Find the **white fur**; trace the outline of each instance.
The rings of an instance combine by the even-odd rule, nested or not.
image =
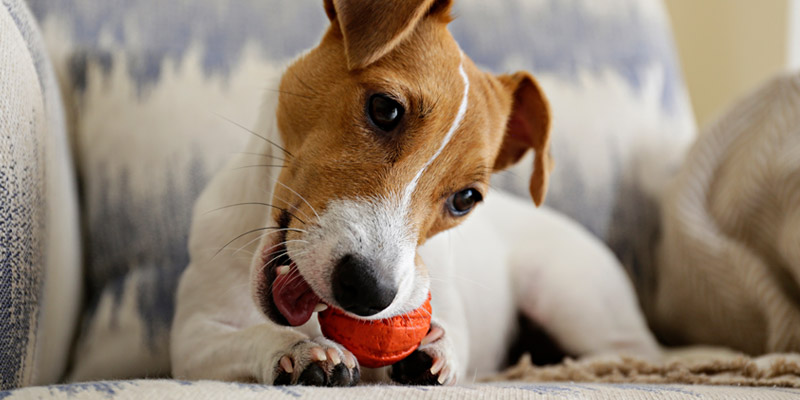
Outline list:
[[[613,255],[583,228],[548,209],[535,209],[533,205],[498,192],[489,195],[461,226],[432,238],[417,251],[429,270],[434,325],[445,331],[443,338],[419,348],[446,361],[441,382],[465,381],[498,370],[515,329],[517,309],[539,323],[567,350],[579,355],[627,351],[654,357],[659,351],[643,320],[630,283]],[[202,379],[255,379],[266,384],[274,381],[279,359],[287,354],[296,361],[295,375],[309,360],[309,349],[321,345],[345,355],[346,351],[336,344],[322,339],[316,317],[301,327],[289,328],[276,325],[263,316],[254,302],[252,284],[261,267],[260,250],[277,239],[267,231],[259,241],[256,233],[231,244],[228,249],[216,252],[235,235],[264,226],[267,210],[256,207],[236,207],[208,214],[209,210],[240,202],[271,202],[272,190],[263,190],[277,181],[268,169],[231,170],[243,162],[237,158],[210,182],[195,206],[190,242],[191,262],[180,280],[170,353],[175,378]],[[385,314],[405,310],[408,305],[419,304],[429,282],[412,269],[415,238],[406,226],[405,215],[396,213],[391,200],[335,200],[319,218],[319,226],[303,236],[315,249],[304,254],[300,244],[286,245],[305,278],[320,296],[330,298],[325,279],[332,269],[331,260],[347,251],[358,251],[379,258],[383,274],[401,285],[397,297]],[[273,141],[280,142],[274,123],[274,104],[266,105],[256,131]],[[247,149],[269,155],[277,151],[261,139],[253,138]],[[363,381],[386,379],[386,369],[362,371]],[[466,110],[466,95],[469,83],[465,78],[465,95],[451,130],[456,130]],[[434,159],[447,145],[447,136]],[[267,226],[276,226],[275,221],[267,221]]]
[[[394,283],[398,290],[395,298],[388,308],[365,319],[380,319],[409,312],[422,303],[427,295],[427,277],[418,273],[414,265],[416,236],[410,229],[400,203],[386,198],[367,200],[335,200],[330,203],[315,225],[303,236],[307,243],[290,243],[287,247],[291,259],[295,261],[300,271],[317,294],[328,303],[334,304],[330,281],[332,264],[347,254],[356,254],[371,262],[371,266],[381,280]],[[299,250],[308,248],[314,251]]]

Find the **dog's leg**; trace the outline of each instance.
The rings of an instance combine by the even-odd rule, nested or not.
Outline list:
[[[180,299],[173,327],[171,345],[173,373],[176,378],[251,381],[268,384],[295,384],[325,386],[352,386],[360,380],[360,370],[354,356],[340,345],[315,334],[319,327],[303,330],[278,326],[260,315],[250,299],[248,290],[237,290],[232,282],[246,282],[246,276],[236,277],[236,270],[217,265],[213,268],[196,268],[190,265],[182,278],[178,293]],[[217,275],[214,271],[227,271]]]
[[[177,378],[252,381],[267,384],[294,384],[348,386],[357,383],[360,377],[360,369],[353,355],[341,346],[320,336],[319,326],[311,321],[301,328],[282,327],[269,321],[258,309],[252,296],[250,266],[258,245],[248,237],[232,246],[219,248],[238,232],[247,232],[262,225],[263,211],[256,209],[237,210],[237,214],[209,211],[245,201],[268,203],[270,195],[259,189],[261,183],[270,181],[260,170],[247,174],[223,172],[214,177],[196,203],[190,242],[190,252],[193,261],[182,274],[176,297],[176,310],[171,332],[170,350],[173,376]],[[247,165],[247,160],[234,158],[224,171],[235,171],[236,166]],[[259,149],[260,141],[253,139],[248,148]],[[271,154],[269,148],[261,148],[260,153]]]
[[[423,340],[419,348],[406,358],[392,366],[390,374],[392,380],[401,384],[420,385],[450,385],[456,383],[457,376],[454,346],[445,329],[440,323],[432,322],[431,329],[428,334]]]
[[[240,330],[235,330],[210,320],[197,324],[188,324],[187,328],[196,330],[194,339],[184,338],[174,353],[182,361],[172,369],[178,379],[205,379],[247,381],[278,385],[351,386],[359,382],[360,372],[354,357],[340,345],[321,337],[311,339],[297,331],[285,332],[269,323],[254,326]]]
[[[521,201],[496,192],[499,207],[494,208],[493,220],[502,225],[504,240],[511,245],[510,265],[515,295],[518,306],[525,316],[533,320],[569,354],[579,356],[606,353],[624,353],[656,359],[660,353],[658,346],[645,322],[632,286],[621,265],[607,248],[576,223],[548,209],[533,209]]]
[[[457,343],[465,338],[458,337],[466,334],[466,324],[455,321],[442,319],[435,310],[431,325],[431,329],[418,348],[411,355],[392,366],[390,372],[391,379],[401,384],[422,385],[452,385],[456,383],[459,377],[463,377],[466,371],[462,371],[465,362],[466,352],[457,352]]]
[[[635,355],[653,359],[659,356],[658,347],[645,323],[633,291],[619,264],[614,260],[605,256],[597,258],[586,258],[586,249],[578,250],[572,247],[554,248],[549,249],[554,257],[542,257],[541,253],[523,250],[513,255],[511,269],[519,308],[523,314],[541,327],[568,355],[581,356],[608,353]]]
[[[417,350],[405,359],[393,365],[390,369],[389,376],[397,383],[420,385],[452,385],[465,376],[468,359],[468,340],[466,315],[455,285],[451,280],[440,278],[444,276],[452,276],[454,266],[447,252],[447,247],[441,244],[442,238],[434,238],[420,250],[420,255],[428,266],[432,277],[431,288],[432,320],[431,329]]]

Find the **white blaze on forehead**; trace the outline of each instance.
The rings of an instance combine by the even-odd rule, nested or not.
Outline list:
[[[412,195],[423,173],[441,153],[446,146],[450,141],[461,123],[468,107],[468,97],[470,82],[464,70],[462,61],[459,67],[459,72],[464,82],[464,87],[462,100],[455,118],[449,130],[446,134],[439,148],[417,173],[411,182],[407,185],[403,194],[402,204],[408,207]]]

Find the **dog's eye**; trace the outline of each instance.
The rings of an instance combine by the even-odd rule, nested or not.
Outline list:
[[[393,130],[399,123],[404,113],[404,109],[402,105],[390,97],[384,94],[375,94],[369,98],[367,108],[369,117],[373,124],[383,131],[388,132]]]
[[[466,214],[478,203],[482,200],[482,195],[476,189],[469,188],[455,193],[448,198],[447,203],[450,212],[455,216],[462,216]]]

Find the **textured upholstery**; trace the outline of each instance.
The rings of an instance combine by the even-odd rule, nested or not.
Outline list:
[[[0,9],[0,248],[3,257],[0,266],[0,389],[38,383],[54,382],[63,374],[78,315],[80,272],[75,180],[69,156],[60,93],[35,21],[23,1],[3,0]]]
[[[7,55],[0,60],[0,93],[4,93],[0,119],[2,174],[0,178],[0,189],[2,217],[2,240],[3,262],[0,272],[0,314],[2,320],[0,346],[1,384],[4,389],[30,382],[34,353],[38,312],[38,304],[42,290],[44,230],[44,217],[41,205],[44,195],[42,184],[44,171],[39,162],[42,156],[42,143],[45,130],[44,124],[45,114],[42,94],[39,87],[37,73],[23,36],[7,9],[0,13],[0,35],[4,39],[0,44],[0,54]]]
[[[800,393],[799,389],[671,385],[539,383],[506,383],[464,386],[460,387],[437,387],[367,386],[347,388],[274,387],[258,385],[201,381],[195,382],[155,380],[147,381],[127,381],[96,382],[33,388],[7,393],[0,392],[0,397],[10,400],[37,399],[78,399],[87,400],[168,398],[174,400],[192,400],[200,398],[218,399],[254,399],[263,400],[280,399],[369,400],[378,398],[383,399],[555,399],[563,400],[578,399],[611,399],[622,398],[639,400],[696,398],[709,399],[748,400],[754,398],[769,400],[795,399]]]

